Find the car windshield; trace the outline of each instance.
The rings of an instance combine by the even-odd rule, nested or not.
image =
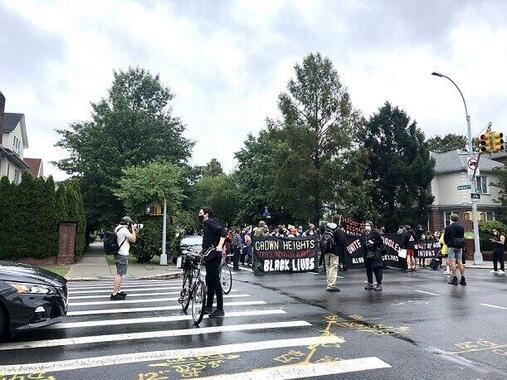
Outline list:
[[[181,239],[181,245],[202,245],[202,236],[187,236]]]

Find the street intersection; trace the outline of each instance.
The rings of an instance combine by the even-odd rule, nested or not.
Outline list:
[[[468,270],[468,287],[446,285],[447,278],[438,271],[424,270],[409,274],[394,269],[386,271],[383,293],[363,290],[365,275],[360,269],[341,272],[338,281],[341,293],[325,293],[325,275],[321,273],[268,274],[257,278],[248,269],[234,273],[233,291],[224,298],[226,318],[216,320],[204,319],[199,328],[193,326],[191,316],[183,313],[177,301],[182,280],[138,280],[126,282],[123,290],[128,293],[126,301],[109,301],[110,280],[69,282],[69,314],[62,323],[18,336],[13,341],[0,344],[0,379],[124,379],[157,380],[187,378],[266,378],[287,379],[304,377],[387,379],[401,378],[478,379],[501,379],[507,376],[507,325],[506,278],[492,275],[487,270]]]

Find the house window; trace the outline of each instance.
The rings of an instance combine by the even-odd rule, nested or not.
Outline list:
[[[487,177],[482,176],[478,176],[476,179],[476,192],[482,194],[486,194],[488,193],[487,182]]]
[[[17,169],[15,169],[14,176],[14,182],[15,184],[19,184],[20,182],[20,171]]]

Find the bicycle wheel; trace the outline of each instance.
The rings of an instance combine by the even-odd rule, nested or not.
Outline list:
[[[192,317],[195,325],[199,325],[203,318],[204,314],[204,308],[206,301],[206,289],[204,283],[201,279],[197,279],[192,291]]]
[[[183,311],[187,311],[188,307],[189,307],[191,295],[191,291],[192,275],[188,273],[184,275],[184,276],[182,288],[180,295],[180,299],[179,300],[182,306]]]
[[[224,262],[221,266],[220,271],[220,281],[222,288],[223,293],[225,294],[229,294],[232,288],[232,273],[230,267],[225,263]]]

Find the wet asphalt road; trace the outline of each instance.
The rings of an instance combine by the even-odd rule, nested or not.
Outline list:
[[[218,320],[204,319],[199,328],[193,327],[190,315],[185,316],[177,302],[180,280],[152,281],[136,281],[125,284],[124,291],[129,293],[126,302],[111,302],[108,298],[110,288],[109,281],[70,283],[69,316],[59,325],[17,336],[12,342],[0,344],[0,379],[124,379],[159,380],[222,375],[233,378],[300,378],[304,377],[386,379],[412,378],[427,379],[507,379],[507,277],[495,276],[485,270],[469,270],[467,274],[468,286],[450,286],[440,271],[422,270],[409,274],[393,269],[385,272],[383,293],[363,290],[365,274],[359,270],[340,272],[338,282],[341,293],[325,293],[325,275],[321,273],[274,274],[258,277],[247,271],[236,272],[232,292],[225,299],[226,318]],[[26,375],[16,377],[9,375],[16,372]]]

